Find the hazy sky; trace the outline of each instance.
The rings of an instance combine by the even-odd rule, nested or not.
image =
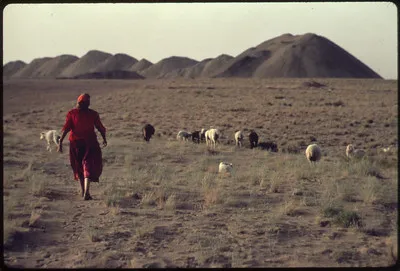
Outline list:
[[[70,54],[80,57],[94,49],[114,54],[125,53],[139,60],[145,58],[154,63],[171,56],[186,56],[200,61],[205,58],[214,57],[224,53],[235,56],[247,49],[284,33],[298,34],[313,33],[324,36],[339,45],[386,79],[397,79],[397,8],[390,2],[341,3],[206,3],[86,4],[14,4],[6,6],[3,12],[3,64],[10,61],[21,60],[27,63],[38,57],[53,57],[63,54]]]

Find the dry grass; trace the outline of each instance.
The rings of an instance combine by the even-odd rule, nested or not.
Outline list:
[[[396,82],[369,80],[318,80],[332,88],[332,92],[302,87],[303,79],[237,80],[215,80],[130,82],[126,81],[99,81],[15,82],[4,89],[5,108],[4,112],[6,135],[4,139],[4,227],[5,261],[12,266],[77,268],[99,266],[140,268],[145,266],[218,267],[383,266],[394,263],[397,246],[397,153],[383,153],[376,150],[397,143],[397,121]],[[86,89],[93,97],[93,108],[98,111],[108,131],[108,146],[103,149],[104,169],[100,182],[91,186],[93,201],[84,202],[75,193],[78,183],[73,181],[67,154],[47,153],[41,141],[26,142],[25,138],[38,138],[38,131],[52,123],[64,123],[66,110],[79,93],[78,89]],[[221,128],[224,136],[214,152],[203,143],[178,142],[175,137],[179,130],[196,130],[211,126]],[[247,139],[243,148],[233,147],[233,134],[236,129],[256,129],[261,141],[275,141],[279,149],[278,154],[258,149],[249,150]],[[319,144],[323,151],[322,159],[315,165],[310,165],[304,155],[305,147],[312,142]],[[344,148],[350,143],[367,150],[368,158],[357,161],[347,161]],[[156,134],[147,145],[141,137],[140,128],[146,122],[155,125]],[[235,169],[231,175],[217,174],[220,161],[232,163]],[[23,245],[30,245],[31,235],[37,239],[35,248],[21,248],[11,237],[24,235]],[[54,101],[43,113],[36,109],[42,105],[37,98],[48,94]],[[18,105],[9,97],[26,94],[26,98]],[[218,104],[211,114],[207,106]],[[33,226],[26,234],[30,221]],[[58,96],[51,93],[58,88]],[[44,257],[49,250],[52,256]]]

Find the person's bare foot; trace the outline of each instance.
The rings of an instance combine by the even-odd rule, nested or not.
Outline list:
[[[91,198],[90,194],[87,194],[84,196],[84,200],[92,200],[92,196]]]

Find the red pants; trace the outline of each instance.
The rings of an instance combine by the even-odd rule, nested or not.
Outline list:
[[[75,180],[83,180],[84,178],[88,178],[94,182],[98,182],[100,176],[102,172],[102,154],[101,149],[98,142],[92,142],[88,143],[83,140],[75,140],[70,142],[70,163],[73,170]]]

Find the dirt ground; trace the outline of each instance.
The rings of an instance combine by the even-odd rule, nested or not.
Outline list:
[[[398,119],[398,81],[367,79],[263,79],[147,80],[9,80],[3,82],[3,151],[4,261],[9,267],[42,268],[233,267],[327,267],[371,266],[380,267],[392,265],[397,261]],[[76,99],[82,91],[91,94],[91,108],[99,112],[102,121],[107,130],[108,146],[102,149],[104,170],[99,183],[93,183],[91,187],[92,201],[83,201],[78,194],[79,184],[74,181],[68,158],[69,141],[64,139],[64,153],[46,152],[46,143],[38,138],[41,130],[62,129],[67,111],[74,107]],[[211,126],[219,128],[223,135],[215,151],[209,149],[206,144],[178,141],[175,137],[179,130],[195,131]],[[247,137],[242,148],[234,146],[233,133],[240,129],[247,133],[253,128],[258,134],[261,142],[272,141],[278,145],[278,152],[250,148]],[[310,143],[316,143],[322,148],[322,159],[315,165],[310,165],[303,154]],[[348,160],[345,154],[346,145],[350,143],[366,151],[367,156],[360,160]],[[150,122],[157,130],[148,144],[141,138],[141,126]],[[218,174],[218,164],[222,161],[233,163],[232,174]]]

